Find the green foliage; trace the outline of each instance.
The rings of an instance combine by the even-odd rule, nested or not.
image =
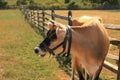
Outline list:
[[[21,0],[21,4],[23,5],[27,5],[27,0]]]
[[[35,4],[34,0],[29,0],[29,3],[30,5]]]
[[[35,4],[34,0],[17,0],[16,3],[17,6],[24,5],[30,5],[28,4],[32,5]]]
[[[16,5],[19,6],[21,5],[21,1],[19,0],[17,0]]]
[[[18,6],[23,5],[27,5],[27,0],[17,0],[16,5]]]
[[[18,6],[23,5],[27,6],[32,9],[38,8],[41,9],[107,9],[107,8],[109,9],[120,8],[120,0],[15,0],[9,1],[11,0],[5,0],[8,2],[13,5],[17,5]],[[11,3],[16,1],[16,4],[12,3],[14,4]]]
[[[4,0],[0,0],[0,9],[6,8],[8,3]]]
[[[73,1],[72,3],[71,1],[70,5],[69,3],[67,7],[69,9],[79,9],[80,8],[78,4],[77,3]]]
[[[71,1],[69,0],[65,0],[64,4],[65,3],[69,3]]]
[[[39,3],[34,4],[34,7],[33,4],[28,6],[32,7],[31,8],[35,7],[34,8],[36,7],[42,9],[105,9],[116,8],[116,6],[119,8],[119,6],[118,5],[114,6],[113,3],[117,2],[115,1],[117,0],[63,0],[59,1],[57,0],[53,0],[45,1],[41,0],[40,2],[39,0]],[[38,0],[34,1],[36,2]]]

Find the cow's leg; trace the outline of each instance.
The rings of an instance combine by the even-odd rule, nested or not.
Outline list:
[[[87,72],[85,70],[85,80],[87,80]]]
[[[85,80],[88,80],[89,78],[89,76],[85,70]]]
[[[76,69],[72,68],[72,73],[71,80],[74,80],[74,76],[75,70]]]
[[[79,80],[84,80],[84,78],[82,74],[81,70],[77,70],[79,76]]]
[[[79,80],[84,80],[84,78],[82,74],[82,68],[80,64],[78,67],[77,65],[77,71],[79,76]]]
[[[74,80],[74,76],[75,70],[75,62],[76,61],[72,60],[72,73],[71,80]]]
[[[100,66],[98,70],[94,76],[93,75],[92,80],[99,80],[99,76],[101,72],[102,68],[102,66]]]
[[[96,75],[95,80],[99,80],[99,76],[101,72],[102,68],[102,67],[101,65]]]

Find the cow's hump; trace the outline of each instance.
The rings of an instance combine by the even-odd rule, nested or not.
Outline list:
[[[85,16],[81,16],[83,17],[73,19],[72,24],[72,28],[84,28],[88,27],[93,26],[97,23],[99,22],[100,24],[102,21],[103,20],[99,17],[95,17]]]

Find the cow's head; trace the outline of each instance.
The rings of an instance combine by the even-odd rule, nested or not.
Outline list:
[[[45,56],[46,54],[46,52],[58,54],[62,51],[63,46],[60,45],[60,43],[61,45],[64,40],[64,38],[66,34],[66,27],[63,25],[59,24],[55,24],[55,25],[51,23],[48,24],[49,30],[47,33],[47,34],[46,38],[38,45],[40,46],[35,47],[35,50],[34,50],[36,54],[38,54],[42,56]]]

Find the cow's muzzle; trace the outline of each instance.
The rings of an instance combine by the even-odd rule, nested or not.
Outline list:
[[[37,46],[34,50],[34,51],[37,55],[39,52],[39,50]]]
[[[34,52],[39,55],[43,57],[43,55],[44,57],[46,53],[39,48],[40,47],[35,47]]]

